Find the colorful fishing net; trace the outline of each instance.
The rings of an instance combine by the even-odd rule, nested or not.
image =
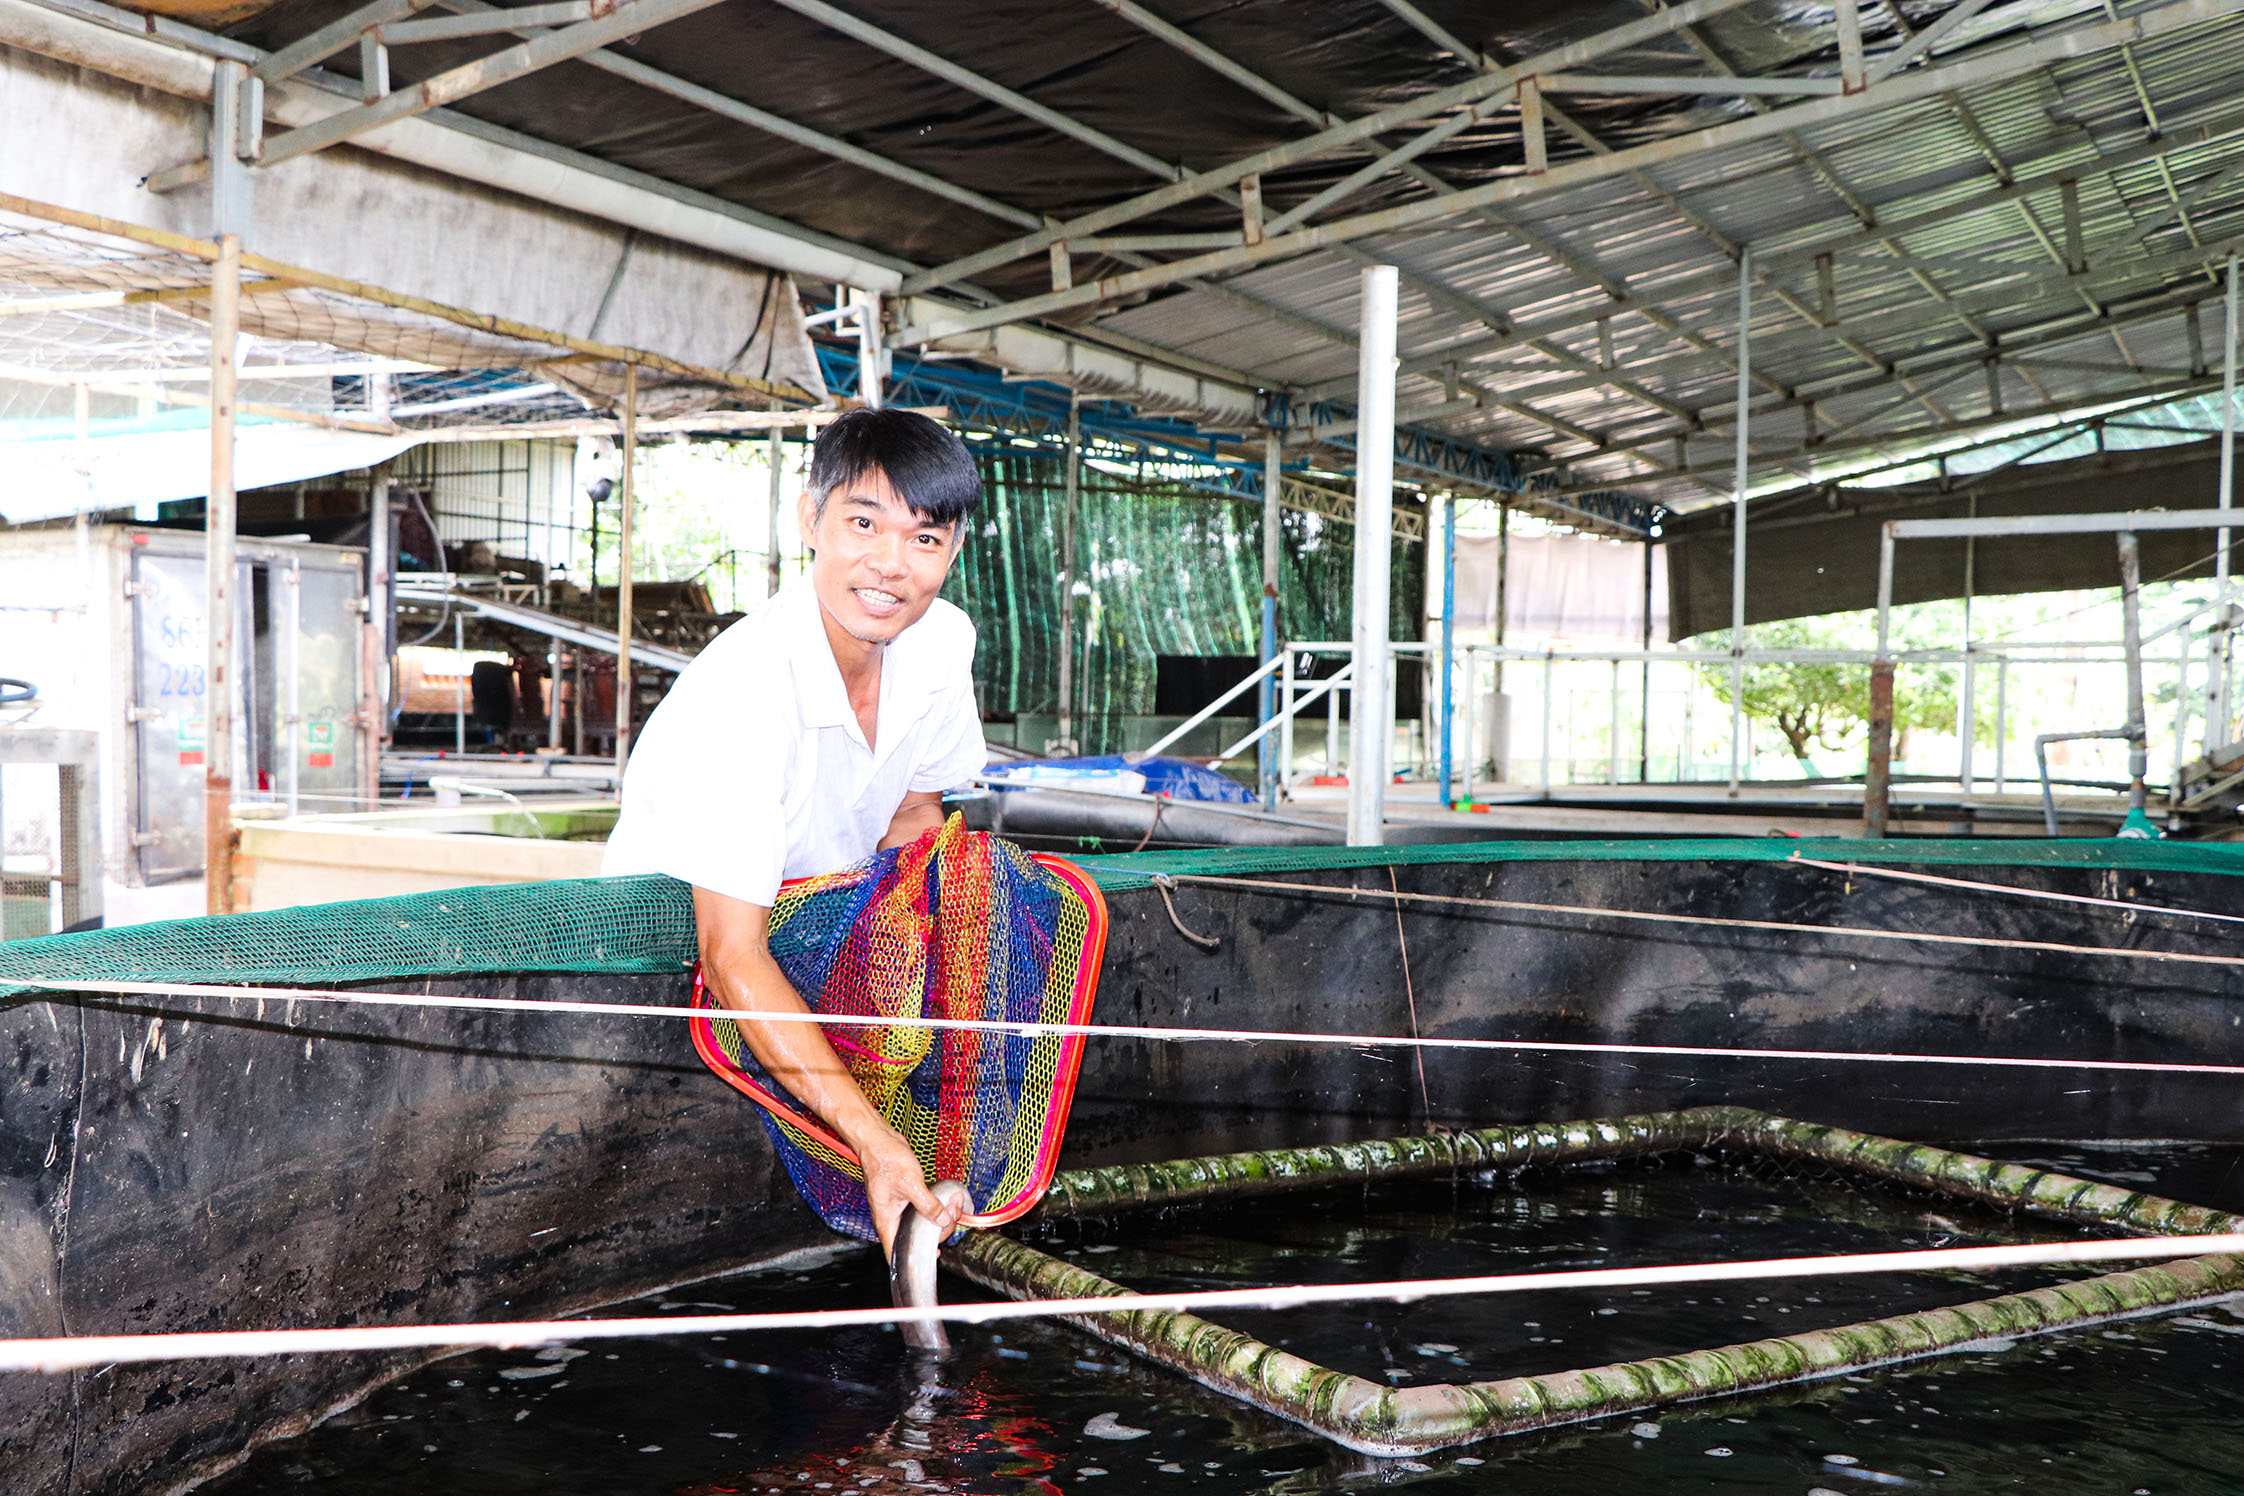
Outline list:
[[[821,1029],[877,1110],[911,1144],[928,1178],[964,1182],[977,1207],[965,1224],[987,1226],[1013,1219],[1035,1205],[1051,1179],[1080,1062],[1082,1036],[1057,1037],[897,1026],[880,1021],[901,1016],[1081,1025],[1091,1009],[1107,923],[1103,898],[1079,868],[966,828],[958,815],[905,848],[878,853],[855,868],[786,884],[771,911],[770,949],[778,965],[813,1011],[868,1020]],[[759,1066],[733,1019],[697,1016],[690,1022],[698,1053],[721,1077],[761,1105],[773,1142],[800,1193],[834,1230],[876,1238],[858,1158]],[[694,1003],[711,1007],[697,970]]]

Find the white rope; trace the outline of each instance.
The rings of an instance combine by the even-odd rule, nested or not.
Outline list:
[[[1911,882],[2015,897],[2113,909],[2133,914],[2144,913],[2244,925],[2244,916],[2035,889],[1896,869],[1818,860],[1794,854],[1784,860],[1795,864],[1868,878]]]
[[[2175,1258],[2244,1252],[2244,1233],[1921,1250],[1647,1267],[1578,1270],[1350,1284],[1305,1285],[993,1303],[714,1315],[40,1338],[0,1340],[0,1371],[62,1371],[123,1363],[438,1348],[513,1348],[588,1340],[836,1328],[937,1321],[968,1324],[1091,1314],[1236,1308],[1274,1310],[1344,1302],[1401,1302],[1473,1295],[1943,1271],[1987,1271],[2011,1268]]]
[[[896,1027],[1009,1034],[1032,1039],[1053,1037],[1128,1038],[1173,1042],[1287,1043],[1326,1047],[1432,1049],[1467,1051],[1994,1067],[2244,1077],[2244,1065],[2005,1056],[1984,1056],[1512,1039],[1474,1039],[1298,1031],[1182,1028],[1147,1025],[1085,1024],[959,1019],[906,1015],[881,1018],[786,1011],[756,1012],[661,1005],[370,992],[356,990],[10,977],[9,982],[27,988],[135,996],[190,996],[233,1000],[302,1000],[339,1004],[672,1019],[719,1017],[741,1022]]]
[[[1409,893],[1341,885],[1306,884],[1220,875],[1173,874],[1176,883],[1331,896],[1364,897],[1582,917],[1970,947],[2023,950],[2157,962],[2244,968],[2244,956],[2213,955],[1978,936],[1811,924],[1509,900],[1461,895]]]

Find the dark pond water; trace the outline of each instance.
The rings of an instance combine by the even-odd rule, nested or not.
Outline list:
[[[2244,1493],[2244,1297],[2170,1316],[2042,1337],[1776,1392],[1505,1439],[1408,1461],[1358,1457],[1064,1328],[1029,1324],[953,1330],[958,1353],[936,1373],[916,1372],[892,1330],[716,1337],[468,1355],[438,1364],[204,1489],[218,1496],[260,1496],[315,1485],[332,1496],[796,1493],[1038,1493],[1321,1492],[1415,1483],[1460,1495],[1733,1491],[1858,1496],[1881,1492]],[[2013,1240],[2058,1234],[2046,1228],[1843,1181],[1674,1162],[1386,1190],[1058,1227],[1038,1244],[1133,1287],[1189,1287],[1432,1276]],[[1575,1293],[1215,1317],[1312,1359],[1396,1384],[1490,1379],[1766,1337],[2049,1282],[2031,1272]],[[630,1314],[867,1305],[885,1301],[885,1273],[870,1250],[849,1249],[615,1310]],[[2039,1146],[1998,1150],[2007,1156],[2207,1204],[2244,1207],[2244,1148]]]

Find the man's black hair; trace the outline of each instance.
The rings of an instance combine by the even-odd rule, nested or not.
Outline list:
[[[961,521],[975,509],[982,491],[978,468],[961,441],[934,420],[910,410],[861,408],[849,411],[827,426],[814,443],[808,484],[821,515],[829,493],[877,468],[900,498],[923,520],[946,525]]]

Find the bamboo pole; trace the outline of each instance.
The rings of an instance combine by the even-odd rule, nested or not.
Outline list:
[[[237,516],[234,466],[236,371],[242,253],[238,236],[228,234],[221,240],[211,279],[210,410],[210,474],[205,526],[206,658],[204,709],[205,854],[206,914],[232,913],[233,831],[231,820],[234,693],[233,660]]]
[[[2200,1256],[1922,1312],[1653,1359],[1487,1382],[1394,1388],[1330,1369],[1182,1311],[1146,1310],[1082,1316],[1078,1327],[1355,1450],[1392,1457],[1686,1401],[1780,1386],[1954,1350],[1979,1341],[2069,1329],[2218,1298],[2244,1287],[2244,1258]],[[1718,1107],[1610,1119],[1075,1171],[1059,1175],[1039,1211],[1042,1216],[1075,1216],[1360,1184],[1370,1179],[1438,1176],[1458,1167],[1512,1167],[1708,1147],[1806,1162],[1946,1195],[2101,1227],[2115,1224],[2170,1235],[2218,1234],[2236,1228],[2232,1215],[2026,1167],[1736,1108]],[[1125,1295],[1126,1288],[997,1233],[976,1230],[945,1251],[945,1263],[979,1284],[1018,1299],[1080,1299]]]

